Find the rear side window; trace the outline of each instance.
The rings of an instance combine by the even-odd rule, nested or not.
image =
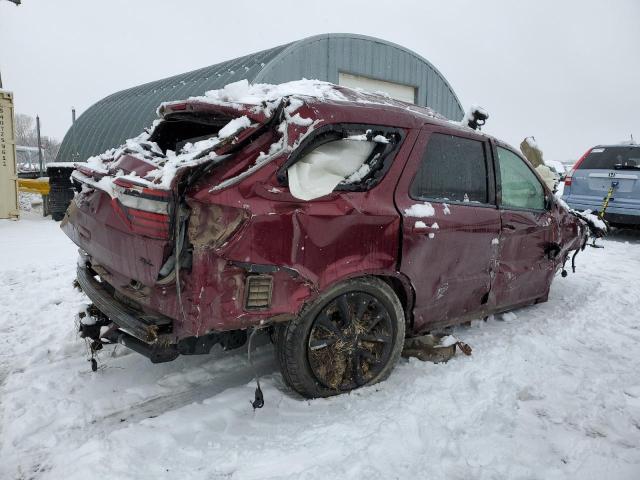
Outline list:
[[[498,147],[498,155],[500,176],[501,194],[501,205],[507,208],[514,208],[540,210],[544,210],[545,206],[545,194],[541,183],[532,171],[519,156],[508,150]]]
[[[420,167],[410,189],[410,197],[417,199],[430,199],[454,202],[465,202],[488,203],[488,173],[484,143],[479,141],[443,134],[436,133],[431,135],[429,142],[424,153]]]
[[[334,140],[320,145],[303,156],[288,169],[289,188],[294,197],[304,200],[309,200],[329,194],[341,183],[346,183],[358,182],[369,173],[370,167],[367,161],[372,156],[376,143],[355,139],[343,138],[338,140]]]
[[[337,124],[322,127],[311,137],[303,141],[302,145],[295,150],[278,172],[278,182],[288,186],[293,197],[303,200],[312,200],[329,194],[334,191],[366,191],[375,186],[384,176],[390,165],[396,150],[402,141],[401,130],[384,127],[368,126],[357,124]]]
[[[604,169],[608,170],[615,169],[640,169],[640,148],[636,147],[624,147],[601,147],[593,148],[584,160],[578,165],[578,169]]]

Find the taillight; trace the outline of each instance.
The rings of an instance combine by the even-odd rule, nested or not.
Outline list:
[[[575,172],[579,167],[586,157],[591,153],[592,149],[593,148],[590,148],[581,156],[570,171],[566,176],[564,182],[565,186],[570,186],[572,183],[572,177]]]
[[[113,183],[113,187],[116,197],[112,201],[114,209],[129,226],[136,233],[154,238],[165,239],[170,238],[169,202],[171,201],[171,193],[168,191],[152,189],[124,179],[116,179]]]
[[[564,182],[565,186],[570,186],[572,183],[572,176],[574,172],[574,169],[572,169],[565,177]]]

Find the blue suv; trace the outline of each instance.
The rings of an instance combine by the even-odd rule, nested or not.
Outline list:
[[[640,145],[602,145],[591,148],[579,159],[565,179],[563,198],[571,207],[577,210],[591,209],[594,213],[599,212],[610,188],[614,188],[604,218],[612,224],[629,225],[640,225]]]

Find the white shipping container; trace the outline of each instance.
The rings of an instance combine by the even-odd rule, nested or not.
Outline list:
[[[4,90],[0,90],[0,219],[19,219],[17,174],[16,165],[16,159],[14,118],[13,95],[9,92]]]

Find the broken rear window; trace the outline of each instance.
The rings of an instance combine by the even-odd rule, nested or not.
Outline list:
[[[194,144],[199,141],[208,139],[216,136],[220,130],[232,120],[232,118],[225,116],[206,114],[195,112],[190,112],[186,113],[179,113],[170,115],[155,128],[149,140],[156,143],[165,154],[167,150],[179,152],[188,144]]]

